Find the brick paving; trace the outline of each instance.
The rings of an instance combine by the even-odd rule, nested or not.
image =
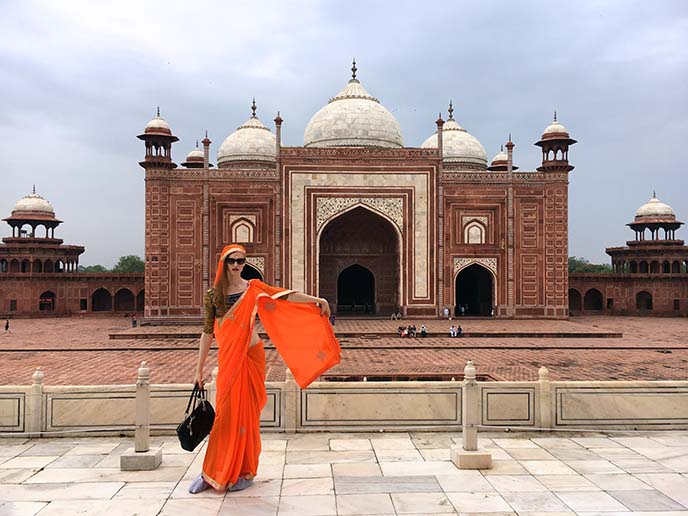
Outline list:
[[[688,369],[688,318],[602,317],[577,317],[569,321],[527,321],[463,319],[459,321],[466,330],[489,332],[588,333],[603,332],[623,333],[621,338],[563,338],[541,337],[515,338],[465,338],[431,337],[423,339],[370,338],[376,334],[396,328],[397,321],[338,319],[336,326],[337,333],[361,333],[358,337],[341,338],[343,350],[342,363],[327,373],[329,377],[351,376],[373,380],[379,377],[460,377],[467,359],[473,360],[480,373],[494,380],[536,380],[538,367],[546,365],[553,380],[685,380]],[[45,373],[45,385],[125,384],[134,382],[138,365],[143,359],[150,365],[153,383],[189,383],[195,364],[197,339],[169,338],[111,340],[108,335],[119,332],[131,333],[129,320],[121,317],[77,317],[73,318],[11,320],[11,332],[0,334],[0,385],[28,384],[36,367],[41,366]],[[277,354],[267,343],[268,381],[284,380],[285,366]],[[448,327],[449,321],[417,320],[415,325],[426,324],[432,332]],[[145,327],[144,331],[152,333],[170,331],[166,327]],[[215,351],[211,351],[207,375],[215,364]],[[194,327],[185,327],[187,333]]]
[[[191,496],[186,489],[200,471],[205,449],[204,444],[194,452],[184,452],[172,436],[154,437],[151,444],[163,448],[163,463],[154,471],[124,472],[119,470],[120,455],[133,444],[133,440],[111,437],[26,440],[22,439],[0,439],[0,515],[160,516],[217,516],[221,515],[284,516],[442,515],[559,516],[660,516],[688,516],[688,432],[669,432],[619,433],[480,433],[479,447],[492,455],[493,468],[482,470],[458,470],[450,460],[450,447],[462,444],[460,432],[264,434],[260,464],[254,484],[242,491],[229,493],[210,490]]]

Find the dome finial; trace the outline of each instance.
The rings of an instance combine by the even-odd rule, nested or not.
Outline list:
[[[196,148],[200,147],[199,146],[199,142],[197,138],[196,143]]]
[[[554,110],[554,114],[553,121],[556,122],[557,120],[557,114],[556,110]]]
[[[34,183],[32,192],[35,196],[36,192],[36,188]]]
[[[512,140],[512,136],[510,132],[509,131],[508,142],[511,142]]]
[[[448,120],[453,120],[453,114],[454,110],[452,100],[450,99],[448,111],[449,115]]]
[[[159,119],[160,115],[160,109],[158,105],[157,107],[157,116]]]
[[[504,150],[504,148],[503,143],[500,147],[500,152],[503,152]]]
[[[355,57],[354,59],[353,57],[353,62],[351,70],[352,72],[352,80],[357,80],[356,75],[357,70]]]
[[[654,188],[653,191],[653,198],[656,198],[656,192]]]
[[[252,114],[252,118],[256,118],[256,112],[257,108],[255,100],[255,96],[252,101],[252,107],[251,105]]]

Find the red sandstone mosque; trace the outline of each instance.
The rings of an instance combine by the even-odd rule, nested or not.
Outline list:
[[[513,143],[510,139],[490,163],[482,144],[456,120],[450,103],[448,120],[436,119],[437,130],[419,146],[405,146],[398,120],[358,81],[354,62],[352,79],[309,120],[301,147],[282,146],[283,118],[277,113],[274,133],[258,118],[254,101],[251,116],[222,142],[217,153],[217,168],[210,163],[210,139],[193,149],[179,168],[172,160],[172,145],[178,139],[158,112],[138,137],[145,142],[145,150],[146,226],[145,314],[146,318],[199,317],[203,293],[210,283],[220,250],[227,242],[241,242],[248,250],[249,273],[266,281],[327,298],[337,313],[388,314],[397,310],[409,316],[439,316],[447,308],[450,312],[501,317],[568,318],[568,205],[569,147],[576,142],[556,117],[535,145],[541,148],[542,162],[536,171],[521,171],[513,165]]]

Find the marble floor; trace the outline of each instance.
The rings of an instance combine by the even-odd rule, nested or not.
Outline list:
[[[480,446],[491,451],[495,467],[482,471],[459,471],[449,460],[449,447],[461,441],[459,433],[287,434],[265,434],[258,478],[250,488],[236,493],[218,493],[210,490],[197,495],[187,494],[188,483],[200,472],[204,447],[193,453],[182,451],[173,437],[155,437],[152,444],[163,447],[163,463],[157,470],[148,472],[121,472],[118,459],[132,440],[114,438],[0,439],[0,515],[80,516],[229,515],[251,516],[404,515],[493,515],[548,516],[581,515],[688,516],[688,432],[674,431],[630,434],[481,434]]]

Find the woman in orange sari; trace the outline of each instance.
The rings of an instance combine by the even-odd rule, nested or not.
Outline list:
[[[197,493],[211,487],[220,490],[236,491],[249,486],[257,472],[259,455],[261,450],[260,431],[260,414],[267,400],[265,385],[265,354],[255,326],[255,316],[259,314],[261,322],[299,384],[304,388],[325,371],[339,362],[340,349],[328,320],[330,309],[327,300],[293,291],[270,286],[257,279],[246,281],[240,276],[246,261],[246,249],[237,244],[224,247],[220,256],[214,287],[207,292],[204,302],[206,315],[204,329],[200,340],[198,361],[193,384],[203,385],[204,366],[214,334],[218,344],[218,372],[216,388],[216,417],[209,439],[202,472],[191,484],[188,492]]]

